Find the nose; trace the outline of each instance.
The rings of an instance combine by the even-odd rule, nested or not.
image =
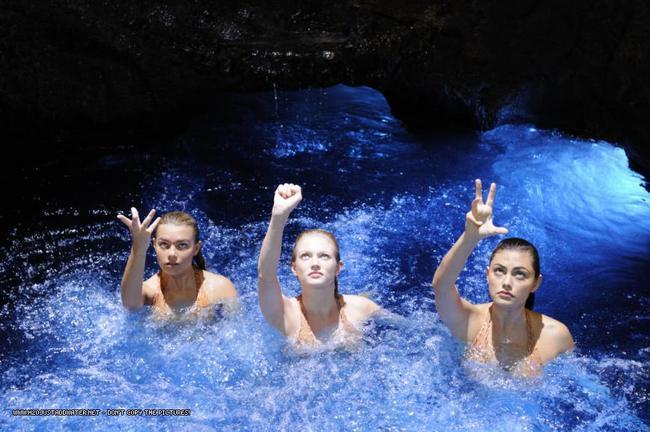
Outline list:
[[[316,256],[312,257],[310,261],[310,265],[311,269],[319,269],[320,267],[319,261],[318,257],[314,257]]]
[[[504,289],[505,288],[510,289],[511,287],[511,275],[509,274],[507,274],[503,279],[502,285]]]

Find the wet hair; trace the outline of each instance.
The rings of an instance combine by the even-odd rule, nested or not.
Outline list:
[[[334,235],[330,232],[326,230],[320,229],[312,229],[301,232],[296,239],[292,250],[291,263],[295,262],[297,257],[296,254],[296,248],[298,243],[305,235],[316,234],[320,234],[328,238],[334,244],[335,248],[335,258],[337,263],[341,262],[340,261],[340,249],[337,241]],[[338,278],[339,277],[335,276],[335,298],[339,298],[338,282]]]
[[[532,263],[534,274],[536,280],[540,275],[540,261],[538,252],[534,245],[526,240],[519,238],[513,237],[511,238],[507,238],[498,243],[490,256],[489,263],[491,264],[496,253],[502,250],[516,250],[527,251],[530,255],[532,259]],[[535,292],[529,294],[524,307],[533,311],[535,300]]]
[[[194,232],[194,241],[196,244],[199,240],[199,230],[197,222],[190,214],[179,211],[173,211],[164,214],[153,233],[153,237],[156,237],[157,228],[161,225],[165,224],[186,226],[190,226]],[[192,267],[202,270],[207,270],[205,260],[202,254],[202,250],[200,248],[198,254],[192,258]]]

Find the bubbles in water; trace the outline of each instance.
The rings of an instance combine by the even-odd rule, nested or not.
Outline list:
[[[285,294],[294,296],[300,288],[289,269],[289,250],[299,230],[317,227],[329,229],[338,237],[345,266],[340,285],[343,293],[365,293],[395,315],[383,316],[367,326],[363,343],[351,350],[325,350],[307,356],[296,352],[264,321],[258,308],[256,290],[257,256],[268,222],[272,187],[238,173],[235,164],[202,166],[200,158],[164,160],[159,171],[142,177],[142,206],[165,210],[188,210],[198,219],[208,265],[231,278],[242,296],[242,314],[215,319],[207,317],[177,322],[157,322],[147,310],[129,314],[120,306],[119,282],[128,251],[128,233],[105,210],[89,210],[98,218],[89,224],[51,225],[26,237],[13,239],[0,272],[21,275],[0,313],[0,331],[12,337],[2,356],[2,405],[7,408],[191,408],[191,417],[30,418],[3,416],[2,426],[38,429],[56,428],[118,430],[148,428],[200,430],[474,430],[478,431],[649,430],[643,419],[648,399],[648,351],[624,352],[636,345],[625,339],[617,356],[589,349],[596,344],[580,332],[587,319],[567,322],[583,347],[549,364],[543,377],[533,381],[516,378],[496,369],[462,362],[463,345],[454,340],[437,316],[430,285],[435,266],[460,233],[471,197],[476,165],[499,183],[497,221],[539,245],[546,278],[540,305],[552,315],[572,313],[567,297],[594,296],[590,289],[598,279],[571,266],[586,253],[608,255],[612,271],[625,267],[620,260],[630,253],[647,254],[648,202],[637,177],[627,169],[622,153],[607,143],[579,141],[526,126],[499,128],[484,135],[465,165],[458,166],[456,175],[441,179],[434,176],[455,156],[415,145],[389,114],[383,98],[369,89],[340,88],[328,90],[351,107],[347,112],[313,110],[307,117],[325,116],[324,128],[303,125],[304,118],[264,127],[266,134],[278,137],[273,148],[244,148],[241,164],[256,156],[265,160],[275,182],[278,171],[304,160],[311,154],[336,167],[339,182],[328,182],[330,172],[309,177],[315,186],[287,225],[279,275]],[[474,302],[487,301],[484,267],[496,239],[480,243],[457,282],[463,295]],[[254,202],[262,209],[253,215],[238,201],[210,202],[215,193]],[[605,315],[595,326],[610,332],[629,316]],[[47,216],[76,220],[72,210],[60,207]],[[386,170],[393,164],[396,170],[385,176],[366,174],[364,169]],[[647,302],[647,294],[638,290],[626,301]],[[213,220],[221,208],[227,209],[228,222]],[[640,332],[638,346],[647,346],[647,335]],[[382,193],[359,195],[362,189],[379,189]],[[555,303],[548,298],[571,291]],[[149,256],[147,275],[156,270]],[[341,173],[361,173],[352,181]]]

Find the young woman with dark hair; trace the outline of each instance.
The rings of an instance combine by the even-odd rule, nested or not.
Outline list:
[[[475,181],[475,198],[472,202],[471,209],[466,215],[465,231],[442,260],[433,277],[433,286],[438,313],[453,335],[469,344],[466,354],[466,358],[485,363],[493,363],[521,375],[529,376],[541,373],[543,365],[574,346],[572,337],[567,327],[555,319],[533,311],[534,295],[542,283],[538,253],[534,246],[523,239],[511,238],[503,240],[493,251],[486,271],[491,302],[475,305],[460,297],[455,283],[470,254],[482,239],[499,234],[506,234],[509,230],[493,225],[493,208],[496,190],[496,184],[492,183],[485,204],[483,200],[481,180]]]

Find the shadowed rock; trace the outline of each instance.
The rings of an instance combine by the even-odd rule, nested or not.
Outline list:
[[[417,1],[277,2],[194,1],[171,3],[152,1],[142,2],[48,1],[0,2],[0,113],[6,133],[15,141],[74,143],[168,134],[182,129],[190,118],[226,91],[251,91],[328,86],[340,83],[371,86],[384,93],[395,115],[413,130],[444,129],[488,129],[502,122],[531,121],[542,127],[555,127],[577,134],[617,140],[627,148],[634,168],[649,173],[647,144],[650,140],[650,8],[645,1],[431,1]]]

